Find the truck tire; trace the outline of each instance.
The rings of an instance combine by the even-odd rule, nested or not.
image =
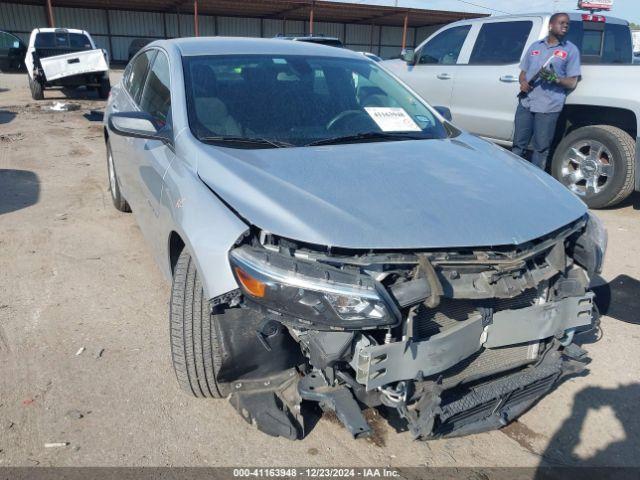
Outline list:
[[[634,188],[635,162],[635,142],[629,134],[619,128],[607,125],[584,126],[573,131],[562,140],[556,149],[552,161],[551,172],[554,177],[577,195],[591,208],[596,209],[608,207],[618,204],[631,194]]]
[[[109,182],[109,188],[114,206],[118,210],[122,212],[131,212],[131,209],[128,203],[122,194],[120,189],[117,177],[111,149],[109,141],[106,142],[107,158],[107,163]]]
[[[198,273],[196,265],[185,247],[179,257],[174,270],[170,303],[170,332],[172,360],[178,383],[183,390],[196,397],[205,398],[222,398],[217,378],[223,358],[217,319],[219,315],[211,314]]]
[[[103,99],[107,99],[108,98],[111,87],[109,78],[103,78],[100,80],[100,84],[98,88],[98,92],[99,98]]]
[[[42,84],[38,81],[29,77],[29,84],[31,92],[32,98],[35,100],[40,100],[44,99],[44,88]]]

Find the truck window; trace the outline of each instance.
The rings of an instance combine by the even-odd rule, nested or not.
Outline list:
[[[437,35],[425,44],[420,51],[418,61],[419,64],[455,64],[471,27],[470,25],[462,25],[464,26],[455,27],[448,29]]]
[[[533,21],[514,21],[510,22],[498,22],[486,23],[481,27],[468,64],[490,64],[494,65],[509,64],[514,64],[520,61],[522,54],[533,25]]]
[[[594,22],[571,21],[567,39],[576,45],[581,52],[582,63],[595,64],[629,64],[633,62],[632,51],[632,41],[629,27],[625,25]]]
[[[91,42],[89,38],[86,35],[77,33],[69,33],[65,31],[57,31],[55,32],[42,32],[37,34],[34,44],[35,48],[55,48],[79,50],[83,50],[92,49]]]
[[[140,108],[162,122],[166,122],[171,103],[170,94],[170,73],[168,59],[164,53],[160,52],[157,55],[152,67],[149,71],[143,93],[140,100]]]

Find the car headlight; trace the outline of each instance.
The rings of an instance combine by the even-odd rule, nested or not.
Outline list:
[[[284,315],[304,326],[320,329],[363,329],[394,325],[398,322],[399,314],[389,295],[381,285],[370,277],[356,272],[347,272],[327,265],[297,259],[274,252],[243,246],[230,251],[230,261],[235,278],[248,300]]]
[[[590,274],[596,273],[598,274],[602,272],[608,241],[608,235],[605,227],[601,220],[590,211],[587,215],[587,222],[584,232],[577,238],[573,247],[573,258],[579,264]]]

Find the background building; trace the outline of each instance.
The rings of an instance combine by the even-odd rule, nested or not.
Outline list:
[[[126,62],[128,55],[129,44],[136,38],[156,39],[189,36],[240,36],[269,38],[281,34],[289,35],[318,34],[340,38],[348,48],[359,51],[368,51],[386,58],[398,56],[403,46],[413,47],[442,25],[461,19],[483,16],[479,14],[332,2],[317,0],[37,0],[8,3],[0,2],[0,29],[14,33],[26,41],[32,29],[49,26],[84,29],[92,35],[99,47],[107,49],[115,62]]]

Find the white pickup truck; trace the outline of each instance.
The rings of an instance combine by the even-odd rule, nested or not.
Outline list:
[[[571,13],[568,39],[578,46],[582,55],[582,77],[577,87],[569,96],[558,125],[552,149],[551,174],[578,195],[592,208],[601,208],[619,203],[634,190],[640,190],[640,142],[639,138],[640,108],[640,67],[633,64],[631,33],[628,22],[602,15]],[[530,44],[545,37],[548,31],[550,14],[527,14],[460,21],[443,27],[428,38],[413,51],[405,51],[402,58],[381,63],[408,84],[432,105],[449,108],[454,124],[506,147],[511,147],[514,129],[514,118],[517,105],[519,62]]]
[[[110,89],[108,58],[107,52],[97,48],[91,36],[83,30],[55,28],[40,28],[32,31],[27,49],[25,60],[32,97],[36,100],[44,99],[44,89],[56,86],[67,87],[87,86],[98,91],[100,98],[107,99]]]

